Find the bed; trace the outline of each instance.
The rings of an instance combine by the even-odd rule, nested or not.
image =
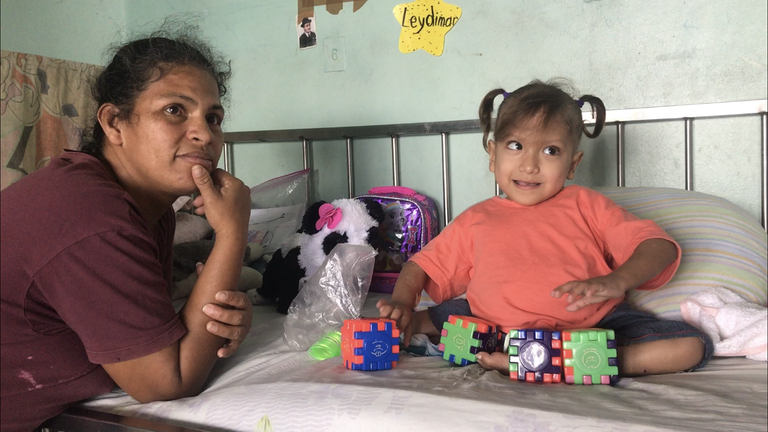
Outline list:
[[[175,401],[140,404],[119,390],[81,404],[45,424],[49,431],[353,431],[430,430],[453,431],[483,430],[496,431],[651,431],[674,430],[707,431],[764,431],[768,426],[768,376],[765,362],[739,355],[716,357],[702,370],[692,373],[621,379],[615,386],[581,386],[517,383],[496,372],[486,372],[476,365],[458,367],[439,358],[402,354],[395,369],[372,372],[346,370],[340,357],[317,361],[304,351],[292,351],[283,340],[284,317],[269,306],[254,306],[253,325],[246,341],[233,357],[219,361],[201,395]],[[711,285],[725,285],[762,310],[766,309],[765,250],[768,212],[766,100],[607,111],[607,128],[614,128],[616,161],[615,183],[600,189],[639,216],[653,218],[682,244],[687,262],[662,295],[650,296],[634,293],[629,297],[634,304],[671,319],[681,319],[681,301]],[[301,144],[304,168],[312,169],[311,144],[331,139],[346,149],[347,196],[359,193],[360,172],[355,170],[354,146],[357,139],[379,138],[390,151],[391,184],[400,185],[401,137],[422,136],[439,141],[442,177],[441,222],[451,221],[456,198],[451,186],[465,181],[451,173],[448,156],[449,140],[456,135],[477,133],[480,124],[476,120],[318,129],[240,132],[227,133],[223,160],[225,169],[232,171],[238,144],[295,142]],[[753,161],[760,167],[761,221],[725,199],[694,191],[692,124],[704,118],[751,117],[763,159]],[[668,150],[684,154],[685,189],[626,187],[625,128],[629,125],[663,122],[678,126],[684,147]],[[370,292],[365,302],[362,316],[376,316],[375,302],[389,294]]]

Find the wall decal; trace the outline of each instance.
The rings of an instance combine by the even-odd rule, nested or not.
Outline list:
[[[401,27],[399,46],[400,52],[409,53],[421,48],[433,55],[438,56],[442,54],[444,47],[445,34],[455,26],[461,15],[462,10],[457,6],[451,5],[439,0],[416,0],[412,2],[398,5],[394,8],[393,12]]]
[[[367,0],[298,0],[298,10],[297,14],[301,19],[305,16],[313,16],[314,6],[326,5],[326,10],[330,13],[336,15],[343,9],[343,3],[353,3],[353,13],[360,9],[365,4]]]

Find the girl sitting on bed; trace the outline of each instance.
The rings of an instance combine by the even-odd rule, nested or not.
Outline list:
[[[633,310],[622,300],[629,289],[653,290],[662,286],[672,278],[680,262],[680,249],[673,239],[652,221],[638,219],[606,197],[590,189],[574,185],[564,187],[565,181],[572,179],[583,154],[578,148],[583,131],[590,139],[598,136],[605,122],[605,107],[599,98],[586,94],[574,100],[563,83],[535,81],[509,94],[500,88],[487,93],[478,111],[484,131],[483,144],[490,157],[489,167],[505,196],[488,199],[467,209],[403,267],[390,300],[377,303],[381,316],[395,320],[408,346],[412,334],[422,333],[434,338],[450,315],[473,315],[500,325],[503,331],[527,328],[561,330],[596,327],[614,330],[618,346],[619,373],[625,376],[668,373],[700,368],[707,362],[714,349],[709,337],[684,322],[659,320],[648,314]],[[504,353],[477,353],[479,365],[508,374],[508,356]],[[587,102],[598,115],[592,134],[583,125],[580,107]],[[423,288],[438,305],[425,311],[412,313]],[[494,140],[489,140],[494,99],[503,94],[494,126]],[[466,292],[466,300],[454,298]]]
[[[79,152],[68,151],[45,167],[19,180],[2,192],[2,355],[2,412],[0,424],[2,431],[30,431],[78,401],[112,391],[116,384],[140,402],[174,399],[199,394],[218,357],[230,356],[245,338],[251,323],[251,304],[246,295],[235,290],[245,252],[250,203],[249,187],[216,166],[223,146],[221,97],[225,95],[230,67],[190,35],[174,38],[158,34],[122,45],[92,86],[98,109],[92,140],[84,141]],[[184,308],[176,314],[170,296],[175,219],[172,205],[178,197],[196,193],[197,214],[204,214],[216,232],[215,245]]]

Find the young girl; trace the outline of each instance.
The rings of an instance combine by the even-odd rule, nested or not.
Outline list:
[[[491,198],[467,209],[403,267],[389,302],[382,300],[377,304],[381,317],[393,318],[403,333],[406,346],[415,332],[435,337],[450,314],[476,316],[500,325],[503,331],[530,328],[560,330],[596,327],[614,330],[618,344],[619,373],[624,376],[678,372],[704,366],[714,350],[709,337],[683,322],[657,320],[651,315],[632,310],[623,300],[628,289],[658,289],[672,278],[680,262],[680,247],[652,221],[638,219],[606,197],[590,189],[575,185],[564,187],[565,181],[572,179],[583,154],[578,148],[582,132],[591,138],[598,136],[605,122],[605,107],[599,98],[586,94],[575,101],[559,83],[534,81],[510,94],[499,88],[486,94],[478,111],[484,131],[483,144],[490,157],[489,168],[505,196]],[[478,363],[485,368],[509,373],[506,353],[477,354]],[[588,102],[598,117],[592,134],[583,125],[580,106]],[[423,288],[438,305],[426,311],[411,313]],[[494,140],[488,140],[495,97],[503,95],[494,126]],[[466,292],[466,299],[450,300]]]
[[[140,402],[174,399],[198,394],[219,357],[231,355],[249,333],[252,307],[246,295],[235,290],[245,252],[250,203],[249,187],[216,166],[223,146],[221,97],[225,94],[230,67],[190,34],[184,36],[157,34],[122,45],[92,86],[99,107],[91,140],[84,140],[80,152],[67,152],[47,166],[23,178],[2,192],[2,285],[2,368],[0,430],[29,432],[78,401],[111,391],[116,384]],[[194,202],[199,214],[205,214],[216,234],[214,247],[184,308],[176,314],[170,296],[175,219],[172,205],[179,196],[200,192]]]

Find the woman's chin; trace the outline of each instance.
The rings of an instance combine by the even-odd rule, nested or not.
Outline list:
[[[176,193],[180,196],[186,196],[194,194],[199,192],[197,185],[191,179],[187,182],[176,190]]]

